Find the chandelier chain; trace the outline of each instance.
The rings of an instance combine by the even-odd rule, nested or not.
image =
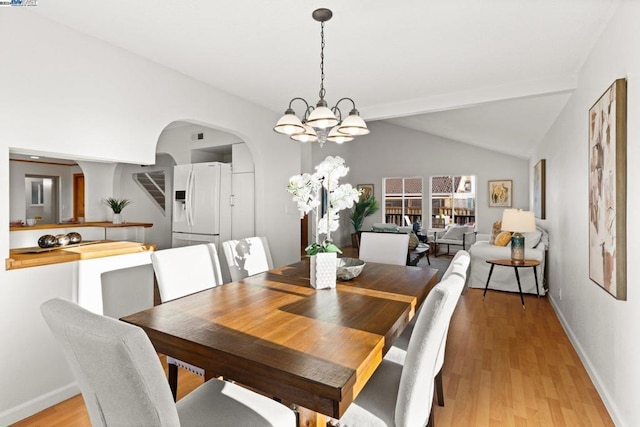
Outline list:
[[[321,22],[321,49],[320,56],[321,60],[320,64],[321,76],[321,81],[319,95],[320,99],[323,100],[325,95],[324,80],[324,49],[325,45],[324,34],[324,22]]]

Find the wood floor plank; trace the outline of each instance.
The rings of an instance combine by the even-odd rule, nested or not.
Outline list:
[[[462,296],[453,316],[448,336],[443,374],[445,407],[434,405],[435,423],[438,427],[457,426],[570,426],[613,426],[612,421],[594,386],[558,320],[547,298],[525,295],[526,310],[522,310],[518,294],[491,291],[483,301],[481,289],[467,289]],[[15,424],[20,427],[31,426],[90,426],[89,419],[81,396],[77,396]],[[203,382],[202,378],[180,369],[178,394],[179,399]]]

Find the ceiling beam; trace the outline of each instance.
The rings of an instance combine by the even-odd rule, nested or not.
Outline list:
[[[475,106],[487,103],[545,95],[571,92],[577,88],[577,74],[564,74],[536,80],[514,82],[498,86],[474,89],[437,95],[429,97],[361,108],[361,115],[368,121],[389,119]]]

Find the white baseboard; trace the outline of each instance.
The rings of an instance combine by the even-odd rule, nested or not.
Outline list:
[[[80,393],[77,383],[74,382],[63,387],[57,389],[14,407],[0,413],[0,426],[10,425],[63,401]]]
[[[583,349],[566,320],[559,309],[550,292],[548,294],[551,304],[561,324],[585,368],[588,374],[604,403],[615,426],[622,426],[627,425],[622,422],[619,416],[619,411],[614,401],[611,397],[610,394]]]

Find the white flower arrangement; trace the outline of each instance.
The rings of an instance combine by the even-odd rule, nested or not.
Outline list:
[[[339,185],[339,179],[347,175],[349,168],[345,166],[345,160],[338,156],[334,157],[329,156],[316,167],[316,172],[312,174],[305,173],[291,177],[287,191],[293,195],[293,199],[297,204],[298,208],[302,215],[308,214],[313,211],[315,218],[315,242],[305,249],[309,255],[314,255],[320,252],[342,252],[331,242],[331,233],[337,230],[339,226],[339,211],[350,208],[359,200],[361,191],[353,188],[350,183]],[[320,218],[320,212],[323,189],[327,191],[327,204],[325,214]],[[320,235],[325,235],[325,240],[321,244]]]

